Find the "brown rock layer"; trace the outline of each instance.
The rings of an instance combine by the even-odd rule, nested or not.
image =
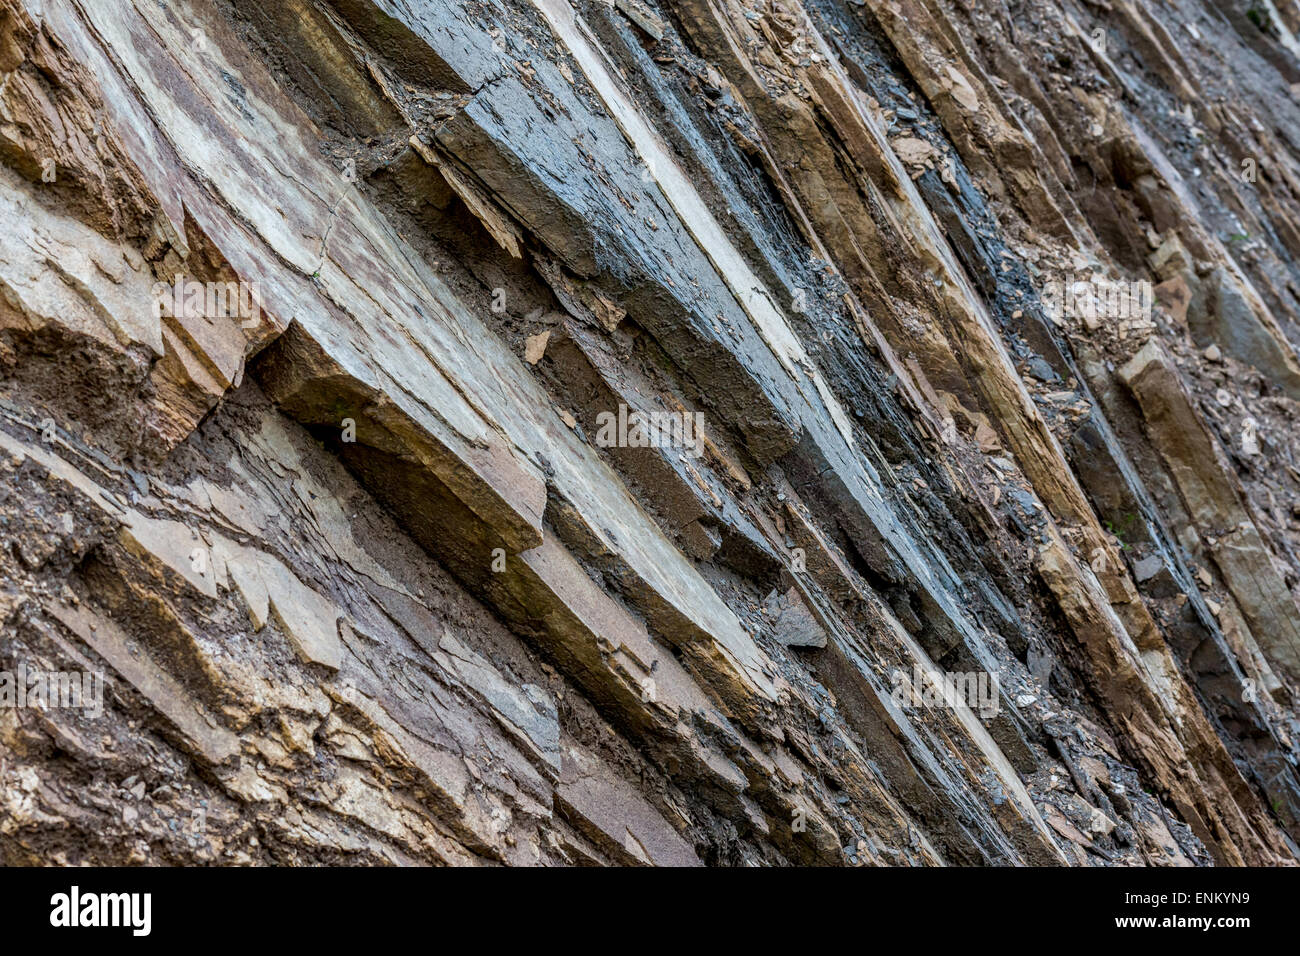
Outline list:
[[[179,0],[0,0],[0,820],[1,863],[788,864],[1291,865],[1300,857],[1297,695],[1300,690],[1300,231],[1300,16],[1200,4],[793,0]]]

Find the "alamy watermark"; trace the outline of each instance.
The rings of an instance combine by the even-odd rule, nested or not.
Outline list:
[[[891,698],[898,707],[905,709],[920,707],[956,707],[960,701],[986,721],[996,715],[999,709],[999,686],[996,676],[986,672],[965,672],[929,673],[914,664],[911,678],[902,670],[894,670]]]
[[[102,673],[86,671],[78,672],[48,671],[29,666],[25,661],[19,661],[16,671],[0,670],[0,708],[82,709],[92,718],[97,718],[103,713],[103,697],[104,679]]]
[[[1152,283],[1146,280],[1126,281],[1112,280],[1094,276],[1067,281],[1051,280],[1045,284],[1042,294],[1043,306],[1050,318],[1056,321],[1066,318],[1081,319],[1091,324],[1103,320],[1150,320],[1155,299]]]
[[[704,452],[703,412],[644,412],[629,409],[626,404],[620,403],[617,412],[603,411],[596,415],[597,430],[594,443],[600,447],[641,448],[645,447],[664,448],[680,448],[693,457],[700,457]]]
[[[192,279],[187,281],[178,273],[172,284],[158,282],[152,287],[155,317],[168,316],[178,318],[238,318],[242,328],[249,329],[259,325],[262,311],[261,298],[256,283],[243,281],[233,282],[200,282]]]
[[[118,927],[130,929],[136,938],[150,935],[151,925],[152,894],[136,892],[127,893],[91,892],[82,893],[78,885],[73,885],[67,893],[55,893],[50,899],[51,911],[49,919],[50,926],[58,928],[101,927]]]

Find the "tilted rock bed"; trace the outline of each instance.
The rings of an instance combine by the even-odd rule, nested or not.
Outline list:
[[[0,863],[880,864],[1273,865],[1296,863],[1300,826],[1296,694],[1300,684],[1300,358],[1300,6],[1141,2],[602,0],[178,0],[0,0]],[[54,673],[103,676],[100,708],[6,699],[5,678]]]

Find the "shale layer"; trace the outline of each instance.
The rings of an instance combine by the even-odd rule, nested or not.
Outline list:
[[[1300,855],[1297,695],[1300,682],[1300,3],[1292,0],[173,0],[0,0],[0,864],[1292,865]],[[74,676],[103,699],[69,707],[55,685]]]

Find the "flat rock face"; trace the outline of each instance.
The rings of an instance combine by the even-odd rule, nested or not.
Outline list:
[[[1300,862],[1300,603],[1300,107],[1295,16],[1194,5],[808,0],[488,0],[0,1],[0,863],[608,865],[1274,865]]]

